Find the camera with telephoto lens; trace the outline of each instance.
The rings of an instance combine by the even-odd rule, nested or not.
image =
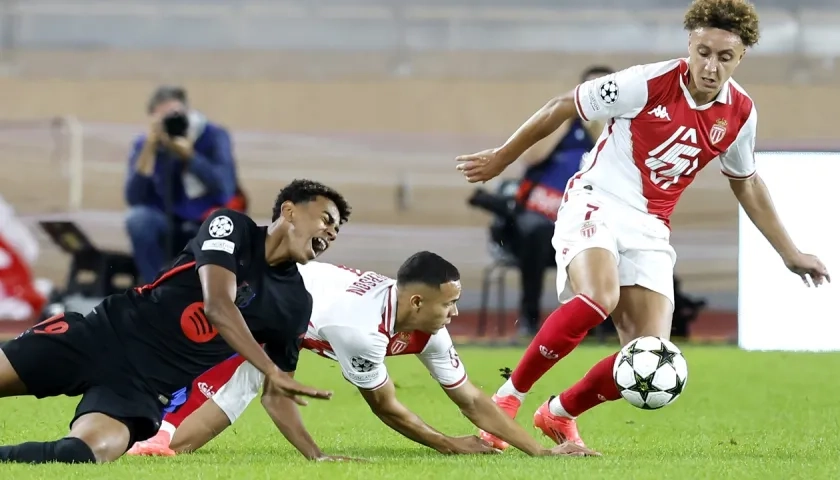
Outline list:
[[[186,113],[181,111],[176,111],[168,114],[163,118],[162,123],[163,129],[169,137],[175,138],[178,137],[185,137],[189,126],[189,121]]]

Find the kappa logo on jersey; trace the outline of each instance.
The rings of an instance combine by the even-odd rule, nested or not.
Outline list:
[[[351,365],[354,370],[364,373],[372,371],[374,368],[374,363],[367,359],[360,357],[351,357]]]
[[[719,118],[715,123],[710,130],[709,134],[710,142],[713,144],[715,144],[722,140],[725,136],[727,131],[727,122],[724,118]]]
[[[233,223],[229,217],[223,215],[217,217],[212,220],[208,228],[211,237],[218,238],[223,238],[228,236],[232,233],[234,228]]]
[[[608,80],[601,84],[599,91],[600,97],[604,104],[609,105],[613,104],[617,101],[619,93],[618,85],[616,84],[614,80]]]
[[[411,338],[411,334],[404,332],[400,332],[393,340],[390,349],[392,355],[397,355],[404,351],[408,346],[410,342]]]
[[[653,115],[658,118],[663,119],[667,119],[669,122],[671,119],[668,112],[666,107],[662,105],[659,105],[647,113]]]
[[[698,146],[698,138],[696,129],[680,126],[671,137],[654,149],[649,152],[649,157],[644,163],[650,170],[650,181],[664,190],[679,182],[681,177],[691,175],[697,168],[699,163],[698,156],[702,150]]]

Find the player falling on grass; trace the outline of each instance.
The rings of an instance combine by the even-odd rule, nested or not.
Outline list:
[[[174,392],[237,351],[265,376],[266,404],[289,401],[306,404],[298,395],[329,399],[330,393],[299,384],[288,374],[296,369],[300,341],[306,330],[313,303],[297,267],[325,251],[336,237],[340,224],[348,219],[350,208],[339,193],[319,183],[304,180],[291,182],[277,196],[271,225],[261,228],[245,215],[229,210],[217,210],[202,225],[198,234],[174,261],[171,269],[159,276],[153,284],[108,297],[89,314],[65,313],[42,322],[3,346],[0,355],[0,397],[31,395],[38,398],[82,395],[67,436],[59,440],[0,447],[0,461],[36,463],[57,462],[105,462],[117,459],[135,442],[155,435]]]
[[[396,281],[380,274],[315,262],[299,267],[313,300],[313,313],[302,347],[338,362],[344,377],[358,388],[376,416],[387,425],[409,439],[446,454],[494,453],[499,452],[477,436],[450,437],[431,427],[400,403],[384,363],[386,356],[415,354],[450,398],[475,425],[498,436],[532,456],[593,454],[573,443],[545,449],[468,380],[464,366],[445,327],[457,313],[456,303],[461,293],[459,272],[451,263],[431,252],[419,252],[406,260],[399,270]],[[184,405],[165,417],[161,431],[151,439],[133,446],[128,454],[147,455],[173,455],[177,452],[191,452],[203,446],[235,421],[259,392],[263,375],[239,355],[222,363],[196,379]],[[263,396],[263,403],[272,419],[289,441],[308,459],[319,459],[323,454],[303,425],[295,404],[289,400],[266,402]]]
[[[552,99],[515,132],[505,144],[499,148],[457,158],[458,168],[470,183],[493,179],[530,147],[576,114],[586,120],[606,120],[605,130],[581,170],[569,182],[557,218],[553,243],[556,251],[558,297],[562,305],[549,316],[506,383],[494,395],[495,401],[513,417],[535,382],[579,344],[589,330],[612,314],[622,344],[642,335],[669,337],[673,307],[673,267],[677,256],[669,242],[669,218],[680,196],[701,169],[717,158],[733,192],[751,220],[780,255],[786,267],[808,283],[808,275],[816,286],[830,279],[825,266],[817,257],[799,252],[782,225],[764,183],[756,173],[754,154],[757,114],[752,99],[731,77],[746,53],[759,39],[759,21],[753,5],[743,0],[695,0],[685,15],[684,25],[689,34],[689,58],[637,66],[581,84],[571,92]],[[601,403],[620,398],[612,377],[613,354],[597,363],[577,384],[546,402],[535,413],[534,424],[555,441],[566,439],[582,444],[574,418]],[[504,443],[484,433],[486,438],[503,449]]]

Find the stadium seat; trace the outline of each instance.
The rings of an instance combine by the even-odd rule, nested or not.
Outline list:
[[[481,296],[476,336],[483,337],[487,329],[487,321],[490,298],[490,290],[495,285],[497,299],[497,333],[500,337],[506,334],[506,315],[505,286],[507,279],[507,274],[512,270],[518,270],[518,260],[504,243],[509,223],[509,218],[496,213],[491,224],[488,246],[491,262],[483,269],[482,278]],[[506,179],[500,182],[494,194],[508,200],[508,205],[512,203],[519,186],[519,180]]]
[[[489,251],[491,258],[491,263],[485,267],[482,276],[481,300],[476,333],[478,337],[482,337],[486,334],[490,291],[491,287],[495,282],[497,306],[496,314],[497,318],[497,332],[500,337],[504,336],[506,332],[506,315],[505,286],[507,279],[507,274],[512,270],[518,270],[518,263],[514,255],[501,245],[491,240],[489,244]]]
[[[98,249],[72,221],[43,221],[38,223],[57,246],[72,257],[65,289],[62,296],[76,295],[88,298],[102,298],[115,293],[119,293],[136,285],[140,279],[132,256],[125,253]],[[122,277],[124,282],[118,281]]]

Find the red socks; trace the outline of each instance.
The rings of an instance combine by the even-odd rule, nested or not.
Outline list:
[[[617,353],[603,359],[590,369],[584,377],[574,385],[559,395],[560,403],[565,411],[573,417],[577,417],[584,412],[602,403],[619,399],[620,394],[613,378],[613,367]]]
[[[513,387],[518,391],[524,393],[528,392],[536,382],[556,363],[571,352],[583,339],[587,332],[605,320],[609,313],[594,301],[580,294],[558,308],[548,317],[531,343],[510,378]]]

